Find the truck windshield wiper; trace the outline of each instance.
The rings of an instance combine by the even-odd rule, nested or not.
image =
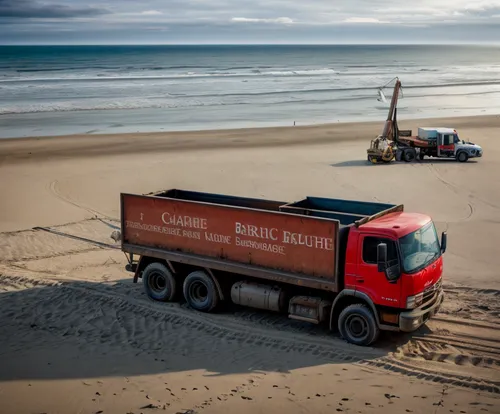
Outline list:
[[[426,258],[424,262],[427,263],[434,259],[437,255],[437,253],[435,252],[427,252],[428,256]]]

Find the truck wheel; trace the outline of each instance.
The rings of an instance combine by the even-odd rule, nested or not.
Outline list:
[[[148,296],[152,299],[158,301],[171,301],[174,297],[176,290],[176,282],[170,271],[168,270],[166,266],[161,263],[153,262],[144,269],[142,277],[144,288]]]
[[[183,293],[186,300],[190,307],[199,311],[205,312],[209,312],[215,308],[219,301],[219,296],[218,291],[214,282],[204,271],[194,271],[187,276],[183,285]]]
[[[457,158],[459,162],[466,162],[468,159],[468,154],[465,152],[463,151],[458,154]]]
[[[419,154],[419,159],[422,160],[424,160],[425,152],[424,154],[421,150]]]
[[[355,304],[347,306],[340,314],[338,321],[338,327],[342,337],[349,342],[357,345],[366,346],[374,342],[378,337],[380,332],[376,321],[370,309],[365,304]]]
[[[405,150],[403,153],[403,158],[405,162],[410,162],[414,160],[415,158],[415,151],[413,150]]]

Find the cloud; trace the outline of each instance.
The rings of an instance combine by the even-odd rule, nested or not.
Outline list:
[[[55,32],[72,29],[77,42],[166,43],[226,43],[230,42],[261,43],[337,43],[354,41],[359,43],[386,42],[399,42],[406,38],[413,43],[423,39],[438,42],[449,39],[500,42],[500,0],[421,0],[414,2],[395,0],[254,0],[245,2],[228,0],[0,0],[0,43],[17,42],[72,42],[69,37],[62,38]],[[106,22],[103,26],[103,14]]]
[[[152,16],[162,15],[163,13],[161,11],[155,10],[149,10],[141,12],[141,15]]]
[[[267,18],[263,19],[264,18],[252,18],[238,17],[234,17],[230,20],[233,22],[254,23],[266,23],[287,24],[292,24],[294,23],[293,19],[287,17],[271,18],[272,19]]]
[[[0,17],[29,18],[62,18],[85,17],[92,17],[110,13],[108,9],[93,7],[73,7],[61,4],[48,4],[39,2],[35,0],[0,0]]]
[[[378,19],[369,17],[349,17],[351,18],[344,19],[343,22],[347,23],[374,24],[381,24],[390,23],[387,21],[382,21]]]
[[[467,15],[472,16],[483,17],[488,18],[498,16],[500,13],[500,5],[495,6],[493,5],[485,6],[473,5],[459,11],[462,15]]]

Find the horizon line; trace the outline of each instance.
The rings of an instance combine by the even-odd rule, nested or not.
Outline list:
[[[377,43],[370,43],[354,42],[352,43],[90,43],[86,44],[82,43],[14,43],[4,44],[0,43],[0,46],[88,46],[448,46],[452,45],[483,46],[499,46],[500,42],[437,42],[433,43],[425,42],[420,43],[414,42],[387,43],[383,42]]]

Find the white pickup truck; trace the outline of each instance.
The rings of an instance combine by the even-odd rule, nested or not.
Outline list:
[[[418,134],[416,137],[399,135],[398,142],[408,149],[403,149],[403,158],[407,161],[411,161],[417,154],[417,149],[419,158],[422,159],[426,156],[442,158],[454,158],[460,162],[466,162],[469,158],[482,157],[483,151],[479,145],[460,139],[456,130],[451,128],[431,127],[422,127],[418,129]]]

